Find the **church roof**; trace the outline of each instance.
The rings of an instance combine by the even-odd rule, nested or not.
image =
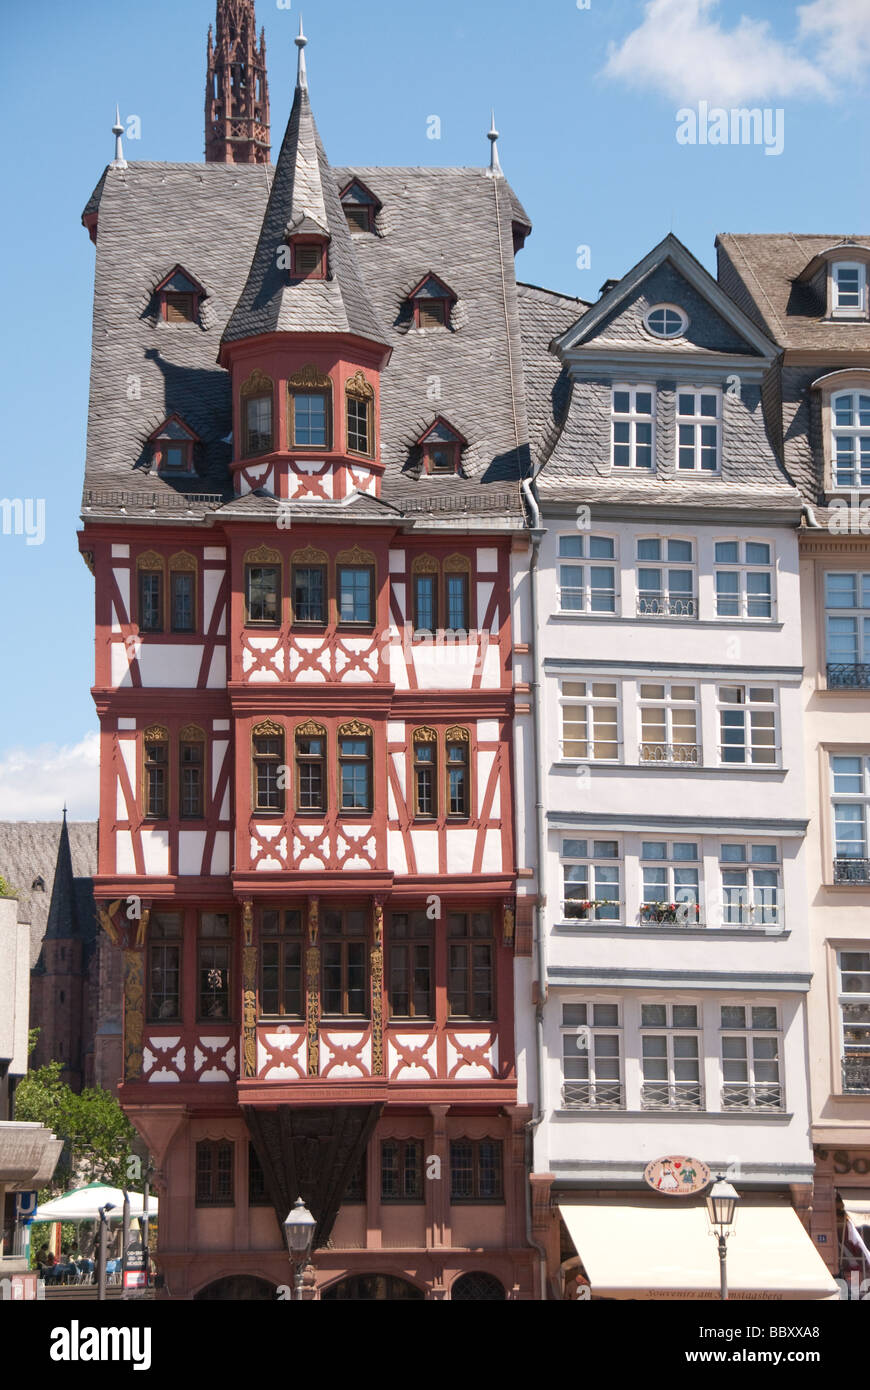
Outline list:
[[[36,964],[43,939],[48,935],[70,939],[78,936],[88,946],[96,940],[96,923],[92,879],[97,867],[97,826],[94,822],[36,822],[0,821],[0,871],[18,900],[18,919],[30,923],[31,965]]]

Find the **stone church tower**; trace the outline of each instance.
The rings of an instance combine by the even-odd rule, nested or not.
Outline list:
[[[254,0],[217,0],[215,36],[209,26],[207,46],[207,73],[205,115],[205,157],[207,162],[238,164],[268,163],[270,154],[269,105],[265,37],[261,29],[258,45]]]

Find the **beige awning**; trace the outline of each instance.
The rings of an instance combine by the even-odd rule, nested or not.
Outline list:
[[[719,1299],[719,1265],[717,1245],[703,1201],[616,1195],[606,1200],[586,1199],[559,1209],[591,1284],[593,1296],[615,1299]],[[788,1201],[742,1201],[728,1242],[727,1261],[729,1296],[735,1299],[776,1300],[836,1299],[840,1291]]]
[[[838,1194],[842,1202],[846,1214],[856,1226],[870,1224],[870,1189],[846,1189],[838,1188]]]

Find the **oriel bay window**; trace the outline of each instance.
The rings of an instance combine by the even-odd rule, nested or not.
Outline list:
[[[338,622],[342,625],[372,626],[374,619],[374,557],[356,549],[349,552],[342,552],[337,558]]]
[[[327,909],[323,916],[323,969],[321,1002],[324,1015],[345,1018],[368,1018],[367,958],[368,950],[365,910],[360,909]]]
[[[279,552],[264,546],[247,553],[245,567],[246,623],[250,625],[279,626],[281,613],[281,558]]]
[[[350,814],[370,812],[373,804],[372,793],[373,770],[372,763],[372,729],[356,720],[338,727],[340,803],[341,812]]]
[[[373,456],[374,426],[374,389],[360,370],[347,383],[345,387],[347,447],[348,452],[368,457]]]
[[[494,1016],[494,943],[491,916],[486,912],[449,913],[447,921],[448,953],[448,1009],[451,1018],[490,1019]]]
[[[456,818],[467,818],[470,814],[470,786],[469,757],[470,743],[468,730],[456,726],[446,730],[445,740],[447,776],[447,815]]]
[[[284,753],[284,742],[285,736],[283,728],[269,720],[257,724],[252,732],[253,789],[253,807],[256,812],[282,813],[285,808],[286,771]]]
[[[195,1206],[234,1206],[234,1144],[229,1140],[217,1141],[205,1140],[197,1143],[195,1150]]]
[[[414,731],[412,743],[413,752],[414,800],[414,813],[416,818],[435,818],[438,812],[437,755],[437,735],[433,729],[421,728]]]
[[[499,1202],[503,1200],[503,1154],[501,1141],[488,1138],[478,1140],[458,1139],[450,1142],[450,1192],[451,1202]]]
[[[434,924],[425,911],[392,913],[390,921],[389,952],[389,1001],[391,1018],[409,1019],[414,1018],[430,1019],[434,1017],[433,978],[434,946]]]
[[[148,1021],[157,1023],[166,1022],[178,1022],[181,1018],[181,988],[182,913],[152,912],[148,928]]]
[[[273,417],[273,384],[270,378],[256,369],[241,388],[240,397],[242,413],[242,456],[246,458],[269,452],[274,448]]]
[[[326,449],[331,446],[331,379],[310,364],[290,378],[288,384],[288,406],[289,448]]]
[[[420,1202],[424,1201],[423,1186],[423,1144],[421,1139],[396,1140],[390,1139],[381,1142],[381,1197],[383,1202]]]
[[[167,729],[157,726],[153,726],[145,730],[143,737],[144,747],[144,811],[147,819],[163,819],[169,815],[168,777],[169,771],[169,737]]]
[[[181,730],[179,746],[180,812],[182,818],[202,818],[204,814],[205,744],[205,734],[199,727],[191,725]]]
[[[200,1021],[225,1020],[230,1019],[230,971],[232,946],[229,914],[204,912],[200,914],[197,948],[198,956],[198,1016]]]
[[[327,737],[325,728],[314,721],[308,721],[295,730],[297,810],[304,813],[320,813],[326,810],[326,755]]]
[[[262,909],[260,917],[260,1016],[275,1018],[280,1017],[301,1018],[304,1013],[304,990],[302,965],[303,947],[303,928],[301,909],[269,909]]]

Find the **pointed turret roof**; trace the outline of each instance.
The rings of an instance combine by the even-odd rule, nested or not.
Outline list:
[[[223,334],[223,343],[274,332],[349,333],[387,345],[387,337],[369,301],[355,257],[351,236],[340,201],[338,188],[316,126],[310,104],[304,57],[305,37],[300,33],[296,41],[299,48],[299,69],[291,114],[274,173],[272,187],[247,282]],[[279,263],[281,247],[296,233],[320,235],[328,239],[328,279],[291,280]]]
[[[70,939],[78,934],[76,906],[76,889],[65,807],[58,847],[56,864],[45,939]]]

